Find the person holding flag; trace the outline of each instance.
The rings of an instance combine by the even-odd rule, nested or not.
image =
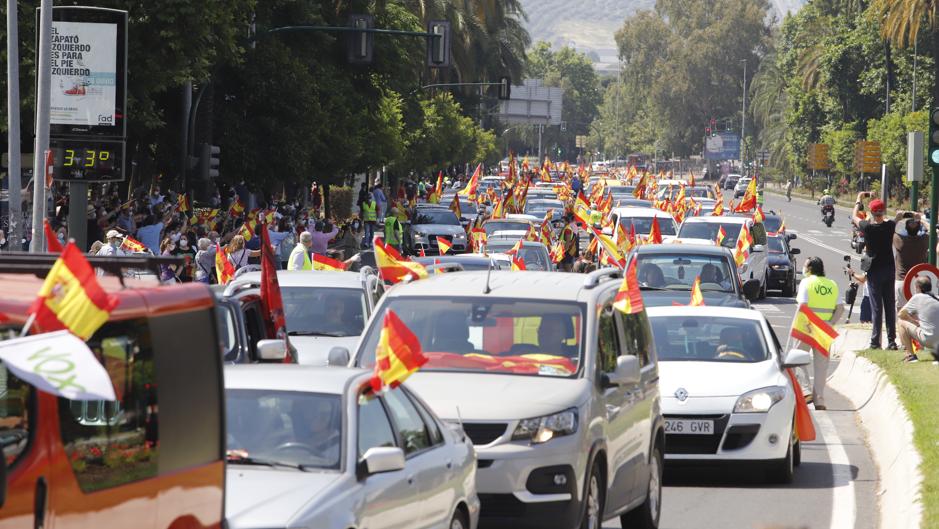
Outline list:
[[[828,371],[831,344],[837,335],[831,325],[838,321],[843,311],[843,307],[839,302],[839,293],[837,284],[825,276],[824,265],[821,258],[813,256],[805,261],[803,272],[804,277],[800,282],[796,298],[799,308],[794,318],[790,334],[802,347],[808,347],[813,353],[813,388],[812,393],[815,410],[825,410],[824,393]]]

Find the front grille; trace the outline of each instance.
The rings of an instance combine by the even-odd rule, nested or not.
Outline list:
[[[480,500],[482,504],[481,516],[486,517],[506,517],[519,518],[524,516],[526,511],[526,504],[520,501],[513,494],[478,494]]]
[[[736,425],[732,426],[727,430],[727,434],[722,446],[724,450],[728,450],[741,449],[747,447],[756,437],[760,429],[760,424],[746,424],[744,425]]]
[[[505,433],[508,425],[505,423],[463,423],[463,430],[475,445],[479,446],[489,444],[497,439]]]
[[[729,420],[729,415],[666,415],[665,419],[714,420],[715,434],[708,435],[666,434],[666,443],[665,450],[666,454],[680,454],[684,455],[695,454],[716,454],[718,450],[722,436]]]

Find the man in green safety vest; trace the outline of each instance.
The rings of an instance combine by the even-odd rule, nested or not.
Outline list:
[[[394,206],[386,216],[384,222],[384,240],[385,244],[389,245],[400,251],[403,232],[403,228],[398,218],[398,209]]]
[[[364,226],[364,233],[361,244],[362,248],[368,248],[372,244],[377,217],[377,205],[371,192],[367,194],[361,206],[362,215],[362,219]]]
[[[313,270],[312,263],[310,256],[310,252],[312,245],[312,233],[305,231],[300,234],[299,240],[289,256],[288,265],[288,270],[296,271],[303,270]]]
[[[839,302],[839,293],[837,284],[825,276],[823,261],[818,257],[810,257],[805,262],[803,272],[804,277],[800,282],[796,298],[797,303],[806,305],[821,319],[832,325],[839,320],[844,308]],[[829,358],[813,350],[813,383],[812,398],[816,410],[825,410],[824,393],[828,372]]]

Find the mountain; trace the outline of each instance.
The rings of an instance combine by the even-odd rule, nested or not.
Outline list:
[[[618,52],[614,37],[615,32],[621,27],[624,20],[638,10],[655,8],[655,0],[520,0],[528,17],[527,28],[534,42],[545,41],[556,47],[571,46],[585,53],[593,59],[598,70],[605,71],[614,71],[618,69]],[[808,0],[770,0],[779,20],[785,13],[798,11]]]

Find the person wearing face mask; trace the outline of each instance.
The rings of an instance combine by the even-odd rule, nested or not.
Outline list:
[[[160,267],[161,272],[160,279],[164,282],[174,282],[178,281],[176,275],[177,267],[174,265],[161,264]],[[172,257],[173,253],[177,246],[169,236],[162,241],[160,248],[162,257]]]
[[[838,300],[839,295],[837,283],[825,276],[823,261],[818,257],[810,257],[805,262],[803,270],[803,278],[800,282],[797,293],[796,300],[800,305],[806,305],[821,319],[833,325],[837,322],[843,311],[843,306]],[[812,393],[815,410],[825,410],[824,396],[829,362],[829,357],[819,353],[812,348],[813,354],[813,386]],[[806,350],[806,345],[800,342],[802,350]]]
[[[207,238],[202,238],[198,240],[198,251],[195,257],[196,272],[195,277],[196,281],[206,284],[210,284],[215,268],[215,245]]]
[[[185,264],[181,269],[178,274],[179,279],[183,282],[189,282],[193,281],[195,274],[195,264],[194,262],[196,253],[189,243],[189,237],[184,234],[180,238],[173,253],[174,256],[181,257],[185,260]]]
[[[121,246],[123,242],[123,238],[117,230],[111,230],[106,233],[107,244],[100,249],[96,255],[99,256],[122,256],[126,255]]]

